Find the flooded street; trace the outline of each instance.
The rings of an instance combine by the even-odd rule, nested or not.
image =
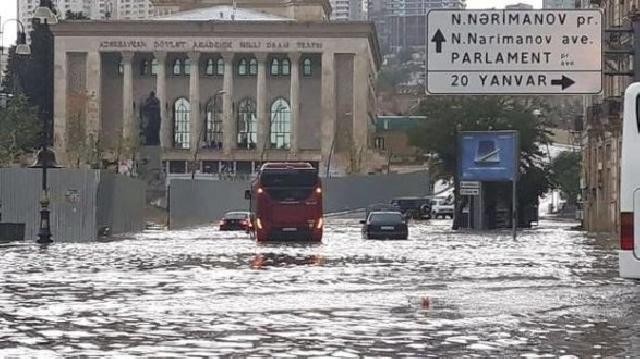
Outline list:
[[[336,219],[328,221],[323,244],[313,245],[279,243],[258,245],[241,232],[222,232],[209,228],[185,231],[147,232],[130,239],[85,243],[57,243],[45,250],[31,244],[5,245],[0,248],[2,255],[0,305],[0,357],[15,355],[23,356],[79,355],[124,356],[130,355],[183,356],[233,355],[238,356],[376,356],[554,356],[623,356],[638,352],[640,288],[635,282],[617,278],[617,242],[586,237],[584,233],[571,230],[572,223],[544,222],[537,228],[523,232],[515,243],[508,232],[453,233],[447,220],[411,224],[409,241],[367,241],[360,239],[358,220]]]

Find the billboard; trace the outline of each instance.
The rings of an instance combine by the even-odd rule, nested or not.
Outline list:
[[[517,131],[486,131],[484,132],[460,132],[458,139],[458,173],[460,181],[512,181],[517,179],[518,157],[519,152]]]

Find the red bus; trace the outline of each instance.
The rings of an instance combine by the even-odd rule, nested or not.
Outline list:
[[[250,202],[253,224],[252,229],[257,241],[278,240],[308,240],[316,242],[321,241],[323,232],[323,203],[321,182],[318,174],[318,170],[308,163],[267,163],[262,165],[256,178],[252,183],[251,190],[246,191],[245,196]]]

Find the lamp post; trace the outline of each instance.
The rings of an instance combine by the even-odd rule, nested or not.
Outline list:
[[[52,0],[40,0],[40,4],[33,14],[33,18],[40,20],[41,23],[45,23],[50,25],[54,25],[58,23],[57,15],[52,11],[53,5]]]
[[[48,193],[47,178],[47,168],[57,168],[55,153],[47,147],[48,139],[47,113],[41,108],[40,113],[42,120],[42,129],[41,148],[37,155],[36,161],[30,168],[42,168],[42,183],[40,203],[41,207],[40,214],[40,222],[37,242],[40,244],[48,244],[53,243],[51,231],[49,206],[50,202]],[[34,19],[38,19],[44,24],[57,24],[57,18],[52,9],[53,3],[49,0],[40,0],[40,5],[34,13]]]
[[[54,152],[47,148],[46,141],[46,126],[43,127],[43,138],[42,147],[37,156],[36,162],[30,168],[42,168],[42,188],[40,202],[41,206],[40,215],[40,222],[37,242],[40,244],[49,244],[53,242],[51,232],[49,206],[50,202],[48,194],[47,181],[47,168],[57,168]]]
[[[5,25],[12,21],[16,22],[19,30],[17,36],[15,54],[21,56],[28,56],[31,54],[31,50],[30,46],[26,43],[26,33],[23,25],[21,21],[17,19],[8,19],[3,22],[0,28],[0,66],[4,67],[6,65],[3,63],[4,55],[4,41]],[[0,72],[4,71],[0,68]],[[15,89],[15,82],[14,84],[14,91]],[[0,75],[0,81],[2,78]],[[3,100],[4,102],[4,95]]]
[[[196,146],[194,154],[193,163],[192,161],[191,179],[193,180],[195,179],[196,169],[199,151],[201,147],[201,142],[203,135],[204,130],[207,126],[207,119],[205,115],[205,121],[200,129],[196,143]],[[226,90],[219,90],[212,96],[213,115],[215,121],[216,109],[216,101],[217,97],[226,93]]]

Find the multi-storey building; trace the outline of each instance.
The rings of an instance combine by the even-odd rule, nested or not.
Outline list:
[[[584,128],[582,132],[583,160],[582,196],[584,205],[584,224],[586,229],[592,232],[616,232],[619,225],[620,197],[619,191],[622,119],[622,102],[625,89],[631,82],[640,80],[640,70],[633,70],[633,36],[632,32],[633,22],[640,21],[639,14],[636,9],[640,6],[640,0],[621,1],[617,0],[590,0],[590,6],[600,6],[604,12],[605,46],[606,52],[605,61],[603,91],[601,95],[592,97],[585,97]]]
[[[360,0],[330,0],[332,10],[330,18],[333,20],[364,20],[363,6],[363,2]]]
[[[543,9],[551,9],[572,8],[580,8],[581,6],[581,0],[543,0]]]
[[[375,22],[382,48],[384,52],[393,52],[403,48],[412,47],[425,46],[426,40],[426,20],[427,14],[430,9],[446,8],[466,8],[466,0],[368,0],[367,5],[367,13],[368,19]]]
[[[80,13],[92,19],[103,19],[107,18],[118,19],[146,19],[154,15],[153,6],[149,0],[58,0],[54,2],[55,9],[59,17],[63,19],[68,11],[75,13]],[[18,18],[24,25],[28,37],[32,27],[31,20],[34,12],[40,4],[40,0],[18,0]]]
[[[8,61],[8,56],[9,48],[7,47],[0,47],[0,87],[2,83],[7,69]]]
[[[381,59],[373,25],[365,22],[326,21],[331,9],[328,0],[191,0],[158,0],[160,11],[179,9],[176,13],[149,21],[122,21],[62,22],[52,27],[55,38],[54,69],[54,141],[58,163],[76,163],[84,154],[78,150],[78,138],[85,138],[88,147],[101,149],[103,159],[120,162],[125,158],[141,159],[139,168],[163,169],[172,176],[179,176],[194,170],[200,175],[212,177],[233,173],[240,176],[250,175],[261,163],[269,161],[309,161],[327,173],[368,173],[386,163],[373,145],[377,98],[375,86]]]

